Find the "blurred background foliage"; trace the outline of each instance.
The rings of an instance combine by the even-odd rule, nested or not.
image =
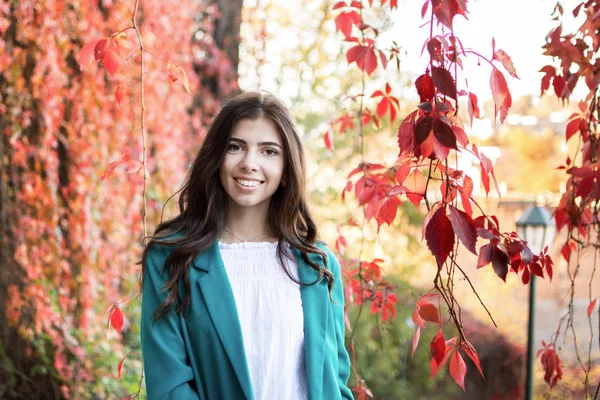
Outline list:
[[[113,95],[118,84],[134,77],[140,58],[133,57],[121,65],[122,76],[113,80],[95,63],[81,73],[75,55],[89,41],[128,27],[134,2],[66,3],[62,9],[52,1],[0,1],[0,121],[2,162],[0,284],[0,399],[90,399],[123,398],[139,391],[142,366],[139,339],[139,297],[122,303],[126,321],[121,338],[105,329],[109,305],[136,295],[141,245],[141,176],[137,163],[124,159],[107,178],[107,167],[127,153],[133,160],[140,158],[138,85],[128,83],[125,101],[118,107]],[[407,57],[403,47],[412,37],[396,38],[401,51],[398,69],[376,75],[367,82],[345,61],[345,46],[334,24],[331,0],[275,1],[186,1],[172,7],[155,0],[142,0],[140,27],[153,56],[149,56],[146,86],[149,167],[148,220],[150,234],[161,217],[163,203],[178,189],[211,118],[222,103],[240,90],[269,89],[290,106],[306,145],[310,197],[323,239],[332,247],[341,231],[350,244],[341,259],[382,259],[387,279],[397,287],[397,316],[386,324],[366,310],[354,328],[357,368],[376,399],[421,398],[451,399],[514,398],[522,391],[526,316],[523,311],[526,294],[514,280],[500,287],[496,277],[475,273],[477,288],[500,325],[495,329],[473,296],[464,302],[469,338],[478,350],[486,378],[484,382],[469,363],[466,394],[448,377],[447,368],[430,381],[428,344],[435,333],[434,327],[424,331],[416,355],[410,356],[414,326],[410,318],[416,301],[430,286],[435,264],[421,237],[423,212],[407,202],[401,204],[395,222],[378,233],[374,222],[361,230],[347,225],[348,220],[361,220],[363,214],[352,195],[340,200],[348,173],[362,161],[358,124],[342,133],[335,118],[358,110],[361,100],[372,109],[374,100],[357,97],[390,83],[402,105],[394,122],[386,116],[378,129],[371,122],[363,127],[365,160],[391,165],[397,157],[396,133],[401,119],[418,101],[412,88],[416,73],[403,68]],[[555,99],[530,95],[516,99],[511,114],[522,116],[504,125],[474,126],[471,139],[479,145],[497,149],[495,167],[505,202],[515,201],[522,207],[541,193],[551,200],[561,189],[561,174],[553,169],[564,159],[563,119],[552,113],[567,112]],[[167,76],[163,58],[182,65],[190,77],[193,96],[189,96]],[[382,11],[365,17],[383,32],[393,26],[398,16]],[[547,396],[573,396],[577,374],[575,370]],[[334,152],[327,151],[322,135],[333,129]],[[173,199],[165,205],[163,218],[170,218],[178,211]],[[504,209],[498,198],[478,199],[491,208]],[[501,225],[514,223],[515,211],[511,208]],[[485,116],[493,115],[493,105],[488,101],[482,106]],[[349,320],[354,322],[359,308],[348,305]],[[121,377],[117,380],[117,365],[126,355]],[[548,390],[540,383],[538,393]],[[543,382],[539,369],[536,382]]]

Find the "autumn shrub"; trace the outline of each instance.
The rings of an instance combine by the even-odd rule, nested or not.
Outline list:
[[[522,399],[525,387],[526,348],[522,345],[515,342],[497,328],[484,321],[479,320],[463,311],[463,318],[465,322],[466,330],[472,344],[477,348],[482,369],[485,375],[485,379],[481,377],[470,360],[466,358],[467,368],[467,374],[465,378],[465,385],[466,391],[461,399]]]
[[[382,400],[421,398],[451,399],[462,391],[450,378],[447,369],[442,369],[432,381],[430,378],[429,361],[431,357],[425,345],[420,348],[411,357],[411,343],[415,328],[411,318],[412,308],[403,306],[397,308],[395,317],[383,324],[381,314],[372,315],[366,310],[362,315],[354,333],[354,339],[357,344],[355,350],[355,365],[375,399]],[[408,283],[391,274],[386,277],[390,283],[397,285],[398,304],[414,304],[420,295],[419,289],[411,287]],[[430,342],[436,331],[434,328],[423,331],[421,338],[425,344]],[[357,306],[348,307],[349,321],[354,321],[359,310]],[[351,376],[349,386],[356,387],[355,377]],[[348,342],[353,332],[347,331],[346,338]]]

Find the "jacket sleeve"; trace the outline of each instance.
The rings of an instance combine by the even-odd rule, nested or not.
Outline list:
[[[338,383],[340,390],[341,397],[344,399],[354,399],[352,391],[346,386],[350,375],[350,358],[345,346],[345,329],[344,306],[344,293],[339,262],[332,252],[328,251],[328,258],[329,268],[334,275],[334,285],[332,289],[332,297],[334,301],[333,305],[336,335],[338,350]]]
[[[168,399],[187,400],[198,400],[199,396],[192,386],[193,375],[182,334],[179,316],[173,312],[153,322],[153,315],[158,306],[164,301],[167,293],[162,291],[164,284],[168,277],[167,271],[161,272],[166,258],[164,250],[156,245],[148,250],[144,264],[144,273],[142,297],[141,324],[140,332],[147,393],[149,400],[164,400]]]

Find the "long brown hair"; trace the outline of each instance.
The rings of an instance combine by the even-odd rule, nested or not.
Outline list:
[[[327,280],[330,292],[333,284],[333,274],[325,268],[327,261],[325,253],[316,246],[318,235],[317,228],[309,210],[306,199],[306,170],[302,143],[289,111],[275,96],[262,91],[241,94],[229,101],[214,119],[181,189],[178,203],[181,214],[170,220],[161,222],[146,243],[142,256],[141,285],[143,281],[147,253],[153,245],[173,247],[162,269],[168,271],[168,278],[163,289],[168,293],[165,300],[154,313],[155,320],[167,315],[171,310],[185,314],[191,302],[189,270],[193,259],[211,246],[225,227],[227,208],[227,195],[222,186],[219,177],[219,170],[224,158],[233,128],[238,121],[245,119],[267,118],[274,123],[283,141],[285,157],[285,165],[283,174],[286,184],[275,192],[271,198],[268,219],[268,228],[273,235],[279,238],[277,253],[282,266],[289,277],[297,283],[305,285],[316,284],[323,276]],[[284,242],[300,251],[305,262],[319,272],[319,278],[313,283],[300,282],[285,268],[284,257],[291,257],[284,251]],[[323,266],[308,259],[310,253],[320,255],[324,261]],[[183,300],[180,295],[179,286],[182,280],[185,288]],[[164,239],[175,233],[181,233],[172,238]]]

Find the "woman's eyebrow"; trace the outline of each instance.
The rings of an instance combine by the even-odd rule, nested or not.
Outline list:
[[[281,148],[283,147],[278,143],[276,142],[259,142],[258,145],[261,146],[275,146]],[[245,145],[247,142],[245,140],[233,137],[229,139],[231,140],[229,141],[240,143]]]

